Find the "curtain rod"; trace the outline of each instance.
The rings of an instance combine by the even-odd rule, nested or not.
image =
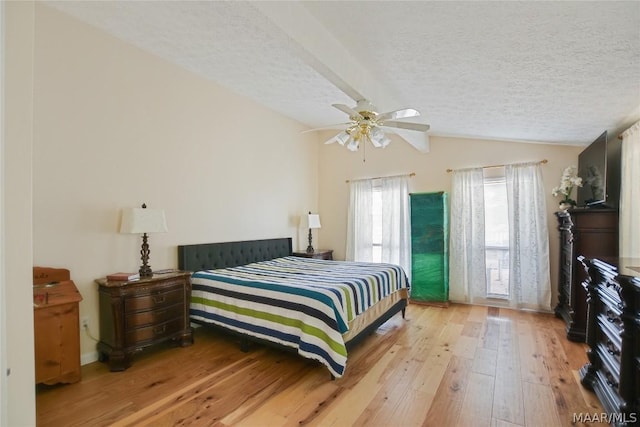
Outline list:
[[[416,175],[416,173],[414,172],[410,172],[412,173],[390,176],[376,177],[370,178],[366,178],[354,180],[347,180],[344,182],[348,183],[356,181],[367,180],[379,179],[386,178],[391,178],[396,177],[407,176],[412,177]]]
[[[510,165],[521,165],[531,163],[545,164],[549,161],[547,159],[543,159],[542,161],[536,162],[515,163],[511,164],[500,164],[487,166],[479,167],[482,169],[489,168],[502,167]],[[466,168],[462,169],[447,169],[446,172],[449,173],[458,170],[464,170],[475,169],[473,168]]]

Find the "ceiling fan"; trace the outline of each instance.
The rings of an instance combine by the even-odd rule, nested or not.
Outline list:
[[[343,104],[335,104],[331,105],[349,116],[350,121],[344,124],[309,130],[305,132],[331,128],[334,129],[339,126],[346,126],[345,129],[325,142],[326,145],[337,142],[341,145],[345,145],[350,151],[357,151],[361,141],[364,143],[368,141],[376,148],[385,148],[391,141],[385,134],[384,129],[394,133],[394,128],[420,132],[427,132],[431,126],[419,123],[402,122],[396,120],[420,116],[419,112],[412,108],[402,109],[384,113],[378,113],[375,106],[369,101],[361,98],[353,109]]]

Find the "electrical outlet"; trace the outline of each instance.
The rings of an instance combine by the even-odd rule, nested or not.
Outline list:
[[[81,324],[82,328],[88,328],[89,324],[89,319],[88,317],[85,317],[81,318]]]

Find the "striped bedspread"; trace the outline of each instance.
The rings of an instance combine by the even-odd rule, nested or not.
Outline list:
[[[404,271],[397,265],[322,260],[290,256],[226,269],[200,271],[193,274],[192,279],[191,318],[203,322],[209,322],[246,334],[295,348],[300,355],[322,362],[336,378],[343,375],[347,359],[347,353],[342,334],[346,332],[350,321],[383,298],[409,285]]]

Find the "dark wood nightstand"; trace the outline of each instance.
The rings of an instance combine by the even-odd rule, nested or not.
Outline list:
[[[311,253],[303,252],[293,252],[292,254],[293,256],[309,258],[329,260],[333,260],[333,255],[332,257],[333,250],[318,250]]]
[[[189,311],[191,292],[190,272],[178,271],[164,274],[155,274],[150,278],[132,281],[108,281],[104,279],[95,280],[99,287],[100,321],[100,340],[97,347],[100,361],[104,361],[108,359],[111,371],[124,371],[131,365],[131,355],[147,347],[170,339],[185,347],[193,343],[193,336],[189,318]]]

